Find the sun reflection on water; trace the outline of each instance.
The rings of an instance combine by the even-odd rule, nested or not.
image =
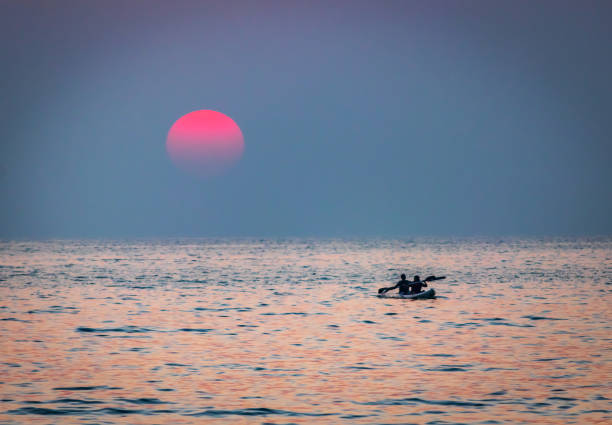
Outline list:
[[[272,423],[425,423],[437,420],[464,423],[602,423],[610,420],[610,295],[612,243],[608,240],[416,241],[222,241],[217,241],[4,243],[0,252],[0,306],[2,423],[47,423],[51,414],[54,424],[103,417],[115,423],[267,422]],[[448,280],[435,283],[438,299],[417,301],[375,298],[376,288],[391,284],[400,271],[449,275]]]

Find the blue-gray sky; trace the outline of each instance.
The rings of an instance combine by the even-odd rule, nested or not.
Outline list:
[[[0,2],[1,95],[0,234],[1,238],[211,236],[347,236],[612,234],[612,3],[605,1],[376,1],[269,2],[163,1],[45,2],[16,0]],[[245,153],[239,164],[224,176],[198,180],[182,173],[169,161],[165,148],[166,133],[178,117],[197,109],[213,109],[233,117],[245,136]]]

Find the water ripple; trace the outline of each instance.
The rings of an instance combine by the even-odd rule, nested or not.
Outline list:
[[[189,416],[195,416],[199,417],[204,416],[222,417],[234,415],[241,416],[268,416],[275,415],[295,417],[315,417],[332,416],[332,413],[320,413],[298,412],[266,408],[245,408],[247,409],[223,410],[218,410],[212,409],[188,415]]]
[[[486,239],[458,239],[419,238],[390,240],[254,239],[192,239],[113,241],[0,241],[0,328],[2,359],[0,363],[1,423],[185,423],[266,423],[375,424],[416,422],[420,424],[573,423],[592,425],[612,422],[606,377],[610,367],[612,238]],[[445,274],[448,280],[432,283],[439,296],[435,301],[402,303],[376,298],[377,288],[391,286],[401,273]],[[587,282],[578,294],[567,282]]]

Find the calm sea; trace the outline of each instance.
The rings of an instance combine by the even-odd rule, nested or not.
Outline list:
[[[149,424],[233,423],[242,424],[593,424],[612,423],[612,238],[579,239],[512,239],[320,240],[277,240],[189,239],[181,240],[0,242],[0,424],[100,424],[104,423]],[[377,299],[377,288],[393,284],[401,274],[446,275],[448,279],[432,284],[439,296],[432,300]]]

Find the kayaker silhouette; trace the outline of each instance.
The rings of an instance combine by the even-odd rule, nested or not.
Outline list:
[[[406,275],[401,273],[401,280],[394,286],[390,288],[387,288],[387,291],[395,289],[395,288],[399,288],[399,295],[415,294],[421,292],[423,286],[427,287],[427,283],[420,280],[420,277],[417,275],[414,276],[414,281],[406,280]]]
[[[445,279],[445,276],[438,277],[434,276],[429,276],[422,281],[419,276],[415,275],[413,281],[406,280],[406,274],[401,274],[401,280],[395,285],[393,287],[381,288],[378,291],[379,294],[383,294],[389,291],[394,289],[399,288],[399,295],[412,295],[417,294],[422,292],[422,287],[428,287],[427,282]]]
[[[414,294],[422,292],[422,287],[426,287],[428,286],[426,282],[420,280],[420,276],[416,275],[415,275],[413,279],[414,279],[412,283],[410,284],[411,294]]]

